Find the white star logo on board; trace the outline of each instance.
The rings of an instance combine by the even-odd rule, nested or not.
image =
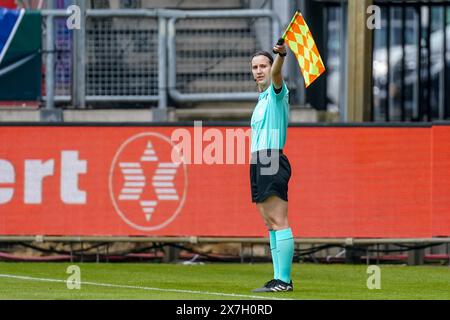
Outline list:
[[[115,155],[111,167],[109,181],[110,194],[114,207],[121,218],[130,226],[141,231],[149,231],[161,229],[174,220],[184,205],[187,188],[187,168],[185,163],[173,163],[171,157],[174,146],[169,138],[157,133],[143,133],[134,136],[124,142]]]

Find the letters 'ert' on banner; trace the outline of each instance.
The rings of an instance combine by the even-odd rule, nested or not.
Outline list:
[[[305,81],[305,87],[308,87],[325,72],[325,66],[322,60],[315,42],[307,24],[306,23],[301,13],[297,11],[291,21],[282,37],[285,41],[296,57]]]

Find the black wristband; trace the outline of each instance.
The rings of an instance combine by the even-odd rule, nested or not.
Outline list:
[[[285,57],[287,54],[287,52],[283,54],[282,53],[278,53],[281,57]]]

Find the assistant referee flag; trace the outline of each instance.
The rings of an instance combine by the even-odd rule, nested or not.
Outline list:
[[[307,24],[306,23],[301,13],[297,11],[288,26],[282,37],[296,57],[305,81],[305,87],[309,87],[321,74],[325,72],[325,66],[322,60],[315,42]]]

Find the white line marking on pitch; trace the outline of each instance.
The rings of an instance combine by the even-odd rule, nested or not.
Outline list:
[[[128,289],[136,289],[152,291],[172,292],[177,293],[183,293],[205,295],[210,295],[230,297],[234,297],[251,298],[267,300],[295,300],[293,299],[285,298],[281,298],[262,296],[248,295],[228,293],[197,291],[190,290],[172,289],[166,289],[147,287],[139,286],[123,285],[109,284],[105,283],[85,282],[80,282],[81,285],[88,285],[106,287]],[[6,278],[22,280],[34,281],[47,282],[66,283],[66,280],[39,278],[25,276],[21,276],[4,274],[0,274],[0,278]]]

